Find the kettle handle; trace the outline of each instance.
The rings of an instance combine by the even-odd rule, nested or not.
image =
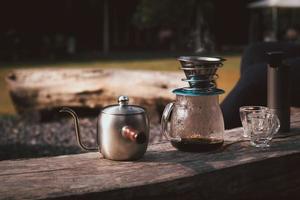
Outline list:
[[[168,124],[170,120],[171,115],[175,104],[174,102],[167,104],[163,112],[161,120],[161,131],[164,136],[169,140],[171,140],[178,139],[173,137],[170,135],[170,130],[168,128]]]
[[[96,139],[98,147],[88,147],[82,143],[80,132],[79,121],[78,117],[74,110],[71,109],[67,107],[63,107],[59,112],[63,112],[68,113],[73,117],[75,125],[75,131],[78,144],[83,150],[90,151],[97,151],[99,150],[98,133],[98,123],[97,126],[97,134]]]

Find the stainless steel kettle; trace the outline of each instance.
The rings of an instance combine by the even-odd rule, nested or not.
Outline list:
[[[72,109],[64,107],[60,112],[65,112],[70,114],[73,116],[75,124],[75,130],[77,138],[78,143],[81,148],[88,151],[99,150],[103,157],[107,159],[114,160],[122,161],[129,160],[136,160],[142,157],[146,151],[148,145],[149,135],[149,120],[146,112],[144,108],[139,106],[133,105],[128,105],[129,98],[125,96],[120,96],[118,100],[119,104],[115,105],[111,105],[104,108],[100,113],[98,117],[97,132],[97,139],[98,147],[94,148],[87,147],[82,143],[80,133],[78,116]]]

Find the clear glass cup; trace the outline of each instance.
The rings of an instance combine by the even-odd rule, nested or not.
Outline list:
[[[252,146],[265,148],[270,146],[270,143],[273,137],[278,131],[280,127],[280,122],[276,114],[275,114],[269,109],[264,111],[249,114],[249,117],[251,121],[251,127],[252,129],[250,137],[250,143]]]
[[[240,118],[242,123],[243,129],[243,137],[248,138],[250,138],[251,134],[251,129],[252,131],[251,124],[251,120],[249,116],[249,114],[258,113],[262,113],[260,112],[268,110],[268,108],[263,106],[242,106],[244,107],[240,107],[239,112],[240,110]]]

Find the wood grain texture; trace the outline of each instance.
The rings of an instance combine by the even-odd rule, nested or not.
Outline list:
[[[272,147],[266,150],[262,150],[249,146],[248,142],[240,139],[242,128],[230,130],[225,133],[225,144],[223,148],[214,152],[200,153],[188,153],[176,151],[168,142],[151,145],[145,155],[141,160],[133,162],[119,162],[102,159],[99,153],[88,153],[75,155],[33,159],[4,161],[0,162],[0,199],[44,199],[48,198],[59,199],[181,199],[275,199],[300,198],[300,116],[297,112],[292,119],[292,131],[278,136],[272,143]]]

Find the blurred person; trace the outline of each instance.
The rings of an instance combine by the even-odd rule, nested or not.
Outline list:
[[[76,41],[75,37],[71,35],[72,36],[69,36],[66,42],[66,50],[68,54],[69,56],[70,54],[70,56],[75,54],[76,52]]]
[[[4,33],[4,38],[2,46],[2,49],[4,46],[4,49],[2,53],[5,55],[6,59],[14,61],[18,61],[21,56],[22,56],[20,50],[21,41],[20,37],[16,31],[15,29],[10,29]]]
[[[264,36],[263,41],[266,42],[275,42],[276,40],[276,39],[274,31],[268,30],[264,32]]]
[[[172,44],[171,46],[173,37],[174,34],[172,30],[168,28],[163,28],[165,29],[161,29],[158,33],[158,38],[159,42],[162,46],[167,47],[172,50]]]
[[[288,42],[265,42],[263,43],[259,43],[248,46],[245,50],[242,57],[240,69],[240,78],[239,80],[233,89],[221,103],[221,107],[224,117],[225,128],[229,129],[241,126],[241,123],[239,115],[239,110],[240,106],[255,105],[267,106],[267,70],[268,58],[266,52],[275,51],[283,51],[287,60],[289,61],[290,75],[291,106],[300,107],[300,45]]]
[[[289,28],[289,30],[288,28],[285,34],[285,38],[284,39],[289,42],[298,42],[296,43],[300,42],[299,31],[297,29],[293,28]]]
[[[51,50],[51,41],[49,36],[47,35],[43,35],[41,41],[42,39],[42,43],[40,53],[43,58],[47,58],[47,56],[48,56],[52,53],[50,52]]]
[[[54,37],[54,51],[56,58],[60,58],[63,57],[63,56],[65,52],[65,40],[64,35],[60,33],[56,33]]]

